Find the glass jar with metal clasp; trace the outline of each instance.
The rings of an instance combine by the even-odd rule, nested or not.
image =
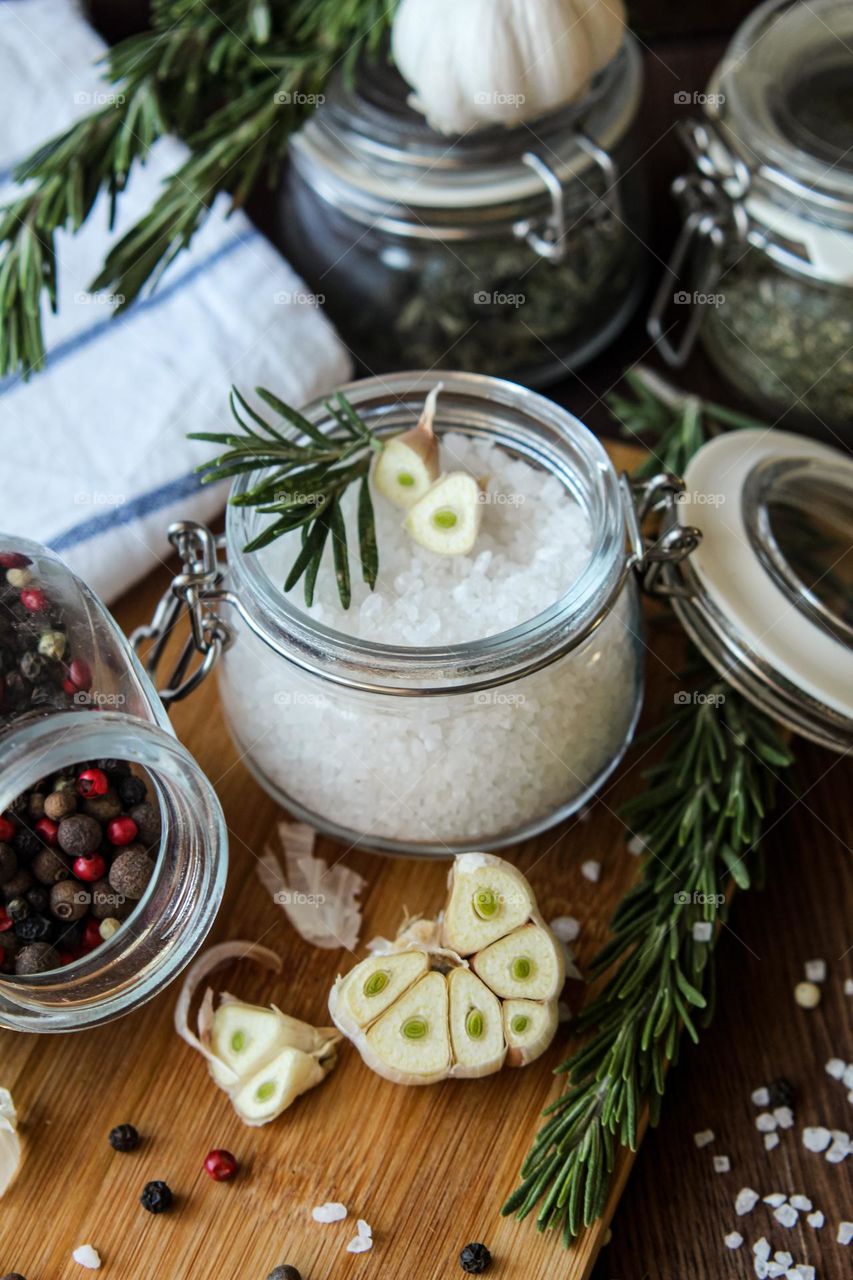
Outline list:
[[[853,8],[848,0],[767,0],[741,26],[708,87],[703,118],[681,129],[694,166],[673,185],[684,212],[684,226],[650,314],[649,329],[665,359],[674,367],[685,363],[697,335],[720,372],[776,422],[820,430],[849,440],[853,409],[853,150]]]
[[[342,76],[291,143],[281,206],[281,236],[289,259],[312,288],[366,373],[440,367],[507,376],[531,385],[544,384],[583,364],[617,336],[640,298],[644,284],[645,184],[635,127],[642,87],[642,63],[637,43],[628,33],[619,54],[596,77],[585,100],[519,128],[492,127],[451,139],[434,132],[407,103],[408,88],[393,68],[369,65],[349,85]]]

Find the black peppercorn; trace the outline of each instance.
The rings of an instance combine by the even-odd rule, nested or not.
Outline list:
[[[42,842],[35,832],[20,824],[13,839],[13,845],[19,857],[31,858],[37,854],[42,847]]]
[[[48,910],[49,902],[49,895],[47,890],[41,885],[37,885],[27,891],[25,895],[27,902],[33,911],[44,914]]]
[[[15,974],[20,977],[49,971],[56,968],[59,963],[59,958],[55,950],[50,944],[43,942],[36,942],[22,948],[15,957]]]
[[[792,1107],[796,1097],[796,1090],[792,1083],[785,1077],[779,1077],[768,1086],[769,1104],[771,1108],[784,1107],[782,1106]]]
[[[167,1211],[173,1203],[173,1196],[171,1190],[165,1182],[160,1180],[156,1180],[146,1183],[140,1198],[141,1205],[150,1213],[157,1214]]]
[[[19,1273],[8,1273],[0,1278],[0,1280],[27,1280]]]
[[[125,1153],[133,1151],[139,1146],[140,1136],[136,1128],[130,1124],[121,1124],[110,1131],[108,1138],[109,1143],[114,1150]]]
[[[110,788],[103,796],[91,796],[84,799],[83,804],[83,810],[84,814],[95,819],[101,823],[106,823],[122,813],[123,807],[117,792],[114,788]]]
[[[492,1261],[490,1252],[484,1244],[477,1242],[472,1242],[465,1246],[459,1256],[460,1265],[463,1271],[470,1274],[480,1274],[486,1271]]]
[[[298,1269],[290,1265],[281,1265],[275,1267],[271,1273],[267,1276],[267,1280],[302,1280],[301,1274]]]
[[[140,804],[146,799],[147,791],[145,783],[138,777],[131,775],[121,779],[117,787],[118,795],[125,809],[129,809]]]
[[[30,911],[29,905],[25,898],[16,896],[8,901],[6,907],[6,911],[10,919],[16,924],[22,921],[29,915]]]
[[[140,840],[149,848],[159,843],[161,831],[161,821],[159,808],[149,801],[131,807],[129,815],[137,825]]]
[[[12,878],[17,872],[17,856],[11,845],[0,842],[0,886],[8,880]]]
[[[53,923],[48,917],[34,913],[16,923],[14,929],[16,936],[24,943],[44,942],[50,940],[53,932]]]

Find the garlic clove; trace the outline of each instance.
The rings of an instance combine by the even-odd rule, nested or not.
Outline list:
[[[418,544],[429,550],[442,555],[467,555],[473,550],[481,524],[483,507],[480,489],[476,478],[460,471],[448,473],[439,479],[409,510],[403,526]]]
[[[450,971],[447,978],[449,994],[449,1022],[454,1061],[452,1075],[459,1077],[477,1077],[492,1073],[502,1067],[506,1051],[500,1001],[469,969],[459,968]]]
[[[448,1025],[448,985],[443,974],[432,970],[422,978],[374,1023],[366,1034],[365,1041],[375,1068],[392,1079],[426,1083],[447,1074],[452,1063]]]
[[[257,1126],[267,1123],[289,1107],[298,1096],[322,1082],[335,1063],[333,1052],[324,1062],[300,1050],[288,1047],[283,1050],[260,1070],[243,1082],[232,1092],[231,1100],[240,1118],[248,1125]]]
[[[398,507],[407,509],[412,507],[429,489],[439,476],[439,445],[433,429],[438,394],[443,384],[438,384],[427,396],[421,416],[416,427],[386,442],[376,462],[373,478],[377,491]]]
[[[522,999],[504,1001],[502,1008],[504,1033],[507,1045],[506,1064],[511,1067],[523,1067],[535,1060],[549,1047],[558,1026],[558,1009],[555,1001],[540,1002]]]
[[[462,854],[455,859],[448,881],[449,897],[442,928],[442,943],[463,956],[475,953],[528,921],[536,912],[535,898],[526,878],[507,862],[491,854]]]
[[[557,997],[565,981],[564,959],[561,948],[549,930],[543,925],[532,923],[523,926],[495,942],[472,958],[472,966],[477,975],[502,999],[550,1000]]]
[[[234,1080],[230,1072],[239,1077],[256,1070],[264,1060],[268,1059],[281,1047],[279,1020],[274,1010],[234,1001],[221,1004],[212,1018],[210,1046],[216,1056],[230,1071],[225,1073],[215,1061],[210,1063],[211,1074],[218,1085],[227,1090],[233,1086]]]
[[[393,954],[372,956],[361,962],[343,979],[339,979],[333,989],[334,1003],[330,998],[330,1010],[334,1023],[346,1034],[350,1034],[348,1028],[361,1029],[375,1021],[400,996],[428,972],[430,958],[422,951],[411,950]]]

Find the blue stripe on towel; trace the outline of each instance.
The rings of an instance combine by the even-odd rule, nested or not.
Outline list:
[[[255,227],[242,237],[230,240],[169,284],[157,289],[149,295],[133,303],[129,309],[114,317],[110,316],[60,343],[47,353],[45,368],[49,372],[66,358],[94,342],[110,329],[116,330],[123,327],[137,316],[157,307],[197,279],[200,274],[248,244],[261,237],[261,233]],[[13,373],[0,381],[0,398],[24,381],[22,375]]]
[[[170,505],[174,502],[195,492],[201,487],[202,478],[194,471],[141,494],[110,510],[91,517],[71,527],[51,542],[52,550],[60,553],[109,531],[121,527]]]

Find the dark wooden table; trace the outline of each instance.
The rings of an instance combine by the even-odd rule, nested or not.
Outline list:
[[[853,1220],[853,1158],[836,1166],[802,1149],[801,1126],[821,1123],[850,1131],[853,1113],[844,1088],[825,1073],[824,1064],[831,1055],[853,1061],[853,999],[843,994],[843,980],[853,976],[853,777],[848,760],[798,742],[796,766],[781,788],[779,806],[768,826],[766,842],[767,885],[763,891],[739,895],[719,950],[719,1009],[712,1028],[671,1074],[661,1127],[648,1135],[613,1224],[613,1240],[599,1260],[594,1280],[725,1280],[753,1275],[751,1245],[760,1234],[801,1262],[810,1262],[823,1280],[840,1280],[853,1272],[853,1250],[834,1243],[838,1220]],[[753,7],[749,0],[720,0],[707,10],[672,0],[637,0],[629,5],[634,26],[646,45],[646,97],[642,115],[645,158],[652,190],[651,252],[661,265],[672,243],[677,221],[668,186],[686,162],[672,125],[686,109],[674,103],[674,94],[702,90],[736,23]],[[615,430],[603,401],[626,367],[640,360],[660,368],[650,349],[641,312],[610,351],[550,390],[552,395],[603,435]],[[780,1227],[762,1204],[749,1217],[737,1219],[732,1201],[743,1185],[760,1192],[805,1193],[826,1213],[827,1225],[819,1232],[801,1222],[793,1231]],[[778,1148],[765,1152],[749,1093],[778,1076],[786,1076],[797,1090],[795,1129],[783,1133]],[[823,957],[829,967],[820,1008],[806,1012],[794,1004],[793,988],[802,977],[805,960]],[[734,405],[738,402],[697,353],[679,377],[680,385]],[[146,7],[140,2],[108,5],[98,0],[94,15],[109,38],[136,28]],[[270,201],[259,201],[250,211],[263,228],[273,225]],[[713,1146],[697,1151],[691,1135],[709,1127],[718,1135]],[[728,1251],[722,1237],[737,1227],[747,1240],[741,1250]],[[713,1154],[729,1155],[731,1172],[713,1173]]]

